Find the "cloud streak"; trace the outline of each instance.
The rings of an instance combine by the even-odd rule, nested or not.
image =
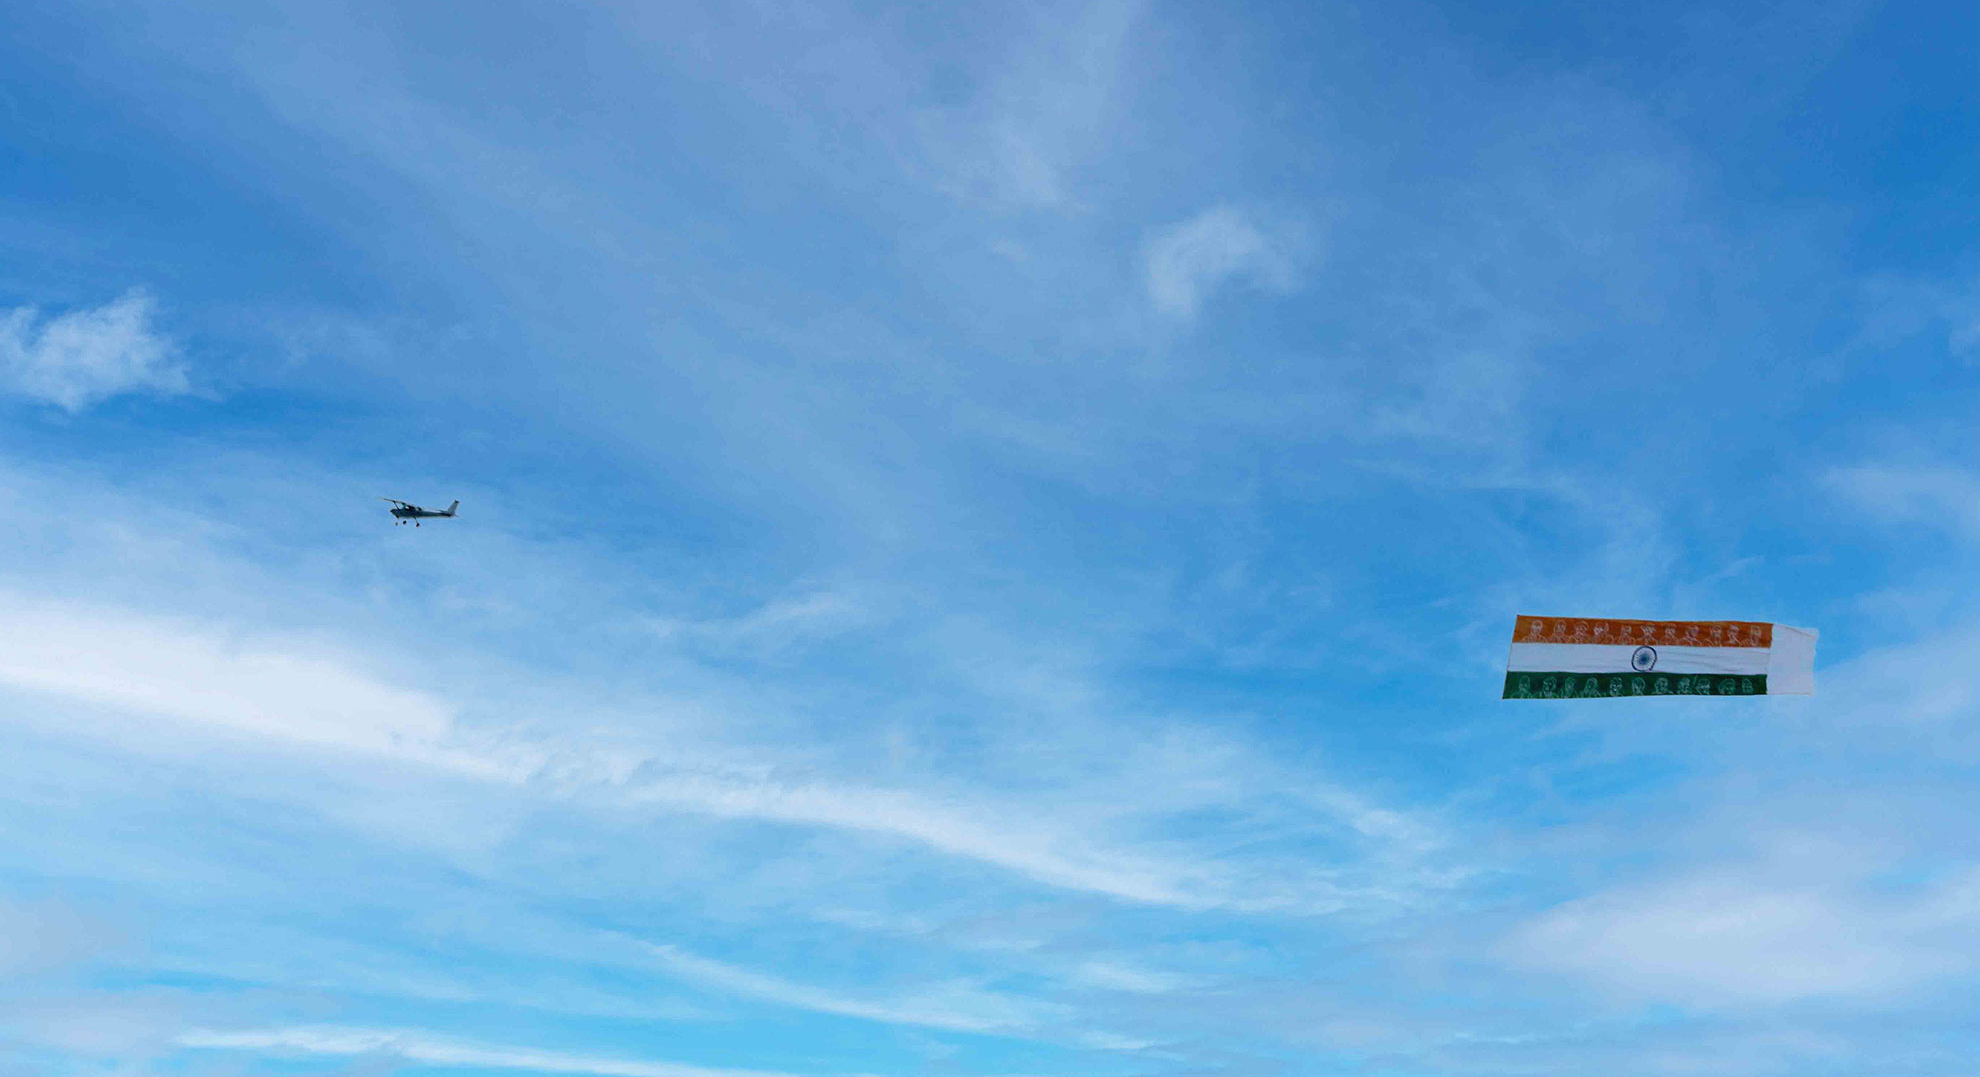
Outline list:
[[[1217,206],[1156,232],[1144,251],[1144,275],[1149,300],[1159,312],[1179,320],[1193,319],[1212,295],[1230,282],[1242,280],[1267,291],[1283,293],[1294,288],[1289,253],[1280,239],[1267,233],[1251,216],[1230,206]]]
[[[914,119],[928,154],[956,195],[1001,206],[1038,210],[1067,211],[1085,203],[1074,176],[1082,163],[1098,155],[1123,106],[1122,97],[1134,69],[1130,61],[1133,34],[1145,5],[1142,0],[1088,0],[1050,11],[1040,9],[1019,35],[1020,44],[985,76],[986,87],[965,108],[921,110]]]
[[[447,749],[453,722],[451,706],[425,693],[389,685],[314,647],[288,642],[232,636],[212,625],[68,603],[45,603],[0,594],[0,685],[228,731],[342,751],[402,757],[490,778],[515,774],[491,758]]]
[[[75,413],[117,396],[142,394],[172,396],[191,392],[189,380],[172,341],[153,327],[156,301],[143,290],[135,290],[99,307],[74,310],[44,320],[37,308],[19,307],[0,315],[0,385],[17,395]]]
[[[784,779],[767,775],[761,759],[733,759],[714,752],[645,749],[576,738],[546,739],[503,727],[459,724],[455,704],[428,693],[395,685],[323,645],[258,635],[209,623],[0,594],[0,685],[154,717],[219,734],[254,737],[307,752],[386,759],[486,782],[613,804],[883,836],[1005,870],[1043,885],[1135,903],[1184,909],[1326,911],[1408,900],[1380,884],[1353,884],[1307,870],[1284,877],[1270,862],[1147,853],[1103,835],[1145,813],[1139,825],[1160,824],[1163,806],[1127,801],[1098,814],[1085,807],[1068,816],[963,785],[944,795],[845,781]],[[1438,841],[1420,822],[1341,791],[1303,792],[1307,809],[1363,835],[1378,862],[1391,853],[1406,865],[1435,850]],[[1342,871],[1374,869],[1353,863]]]
[[[1885,524],[1922,521],[1948,525],[1969,537],[1980,537],[1980,477],[1958,468],[1939,466],[1863,465],[1830,470],[1825,479],[1830,487]]]
[[[599,1077],[789,1077],[775,1071],[707,1067],[669,1062],[630,1060],[544,1050],[480,1044],[411,1030],[314,1026],[250,1030],[193,1029],[176,1037],[180,1046],[193,1049],[262,1052],[299,1055],[372,1056],[430,1066],[457,1068],[486,1068]]]
[[[637,943],[673,973],[706,987],[799,1009],[877,1022],[983,1034],[1027,1033],[1036,1030],[1053,1009],[1036,1002],[995,994],[963,982],[917,987],[912,998],[889,1000],[859,999],[838,991],[792,981],[690,953],[673,945]]]
[[[1685,1002],[1773,1005],[1813,998],[1873,998],[1960,970],[1969,962],[1933,943],[1933,933],[1971,923],[1973,883],[1964,879],[1912,903],[1868,901],[1835,887],[1770,880],[1735,871],[1687,877],[1635,889],[1620,889],[1571,902],[1538,917],[1515,932],[1506,952],[1522,965],[1568,973],[1627,995]]]

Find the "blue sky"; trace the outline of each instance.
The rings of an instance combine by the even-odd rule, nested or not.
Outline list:
[[[1957,4],[1000,4],[340,5],[29,4],[0,18],[0,1074],[733,1076],[1968,1074],[1979,1051],[1980,875],[1970,832],[1980,751],[1979,291],[1974,11]],[[1823,631],[1813,699],[1511,704],[1496,699],[1514,613],[1778,620]],[[396,529],[376,497],[463,503],[459,520]]]

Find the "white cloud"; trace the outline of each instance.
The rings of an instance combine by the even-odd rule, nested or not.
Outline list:
[[[93,991],[78,994],[62,993],[21,994],[10,998],[5,1009],[5,1030],[0,1032],[0,1043],[7,1043],[10,1035],[41,1047],[93,1056],[146,1056],[170,1040],[175,1030],[184,1027],[183,998],[171,992],[119,992]],[[0,1073],[22,1072],[0,1068]]]
[[[0,594],[0,685],[243,733],[333,748],[444,762],[451,767],[493,775],[504,772],[493,760],[444,750],[452,722],[451,707],[431,695],[388,685],[307,643],[233,637],[211,625],[70,604],[40,603]]]
[[[103,306],[72,311],[43,321],[38,310],[22,306],[0,316],[0,384],[16,394],[76,412],[109,398],[132,393],[183,394],[190,391],[186,373],[176,360],[174,344],[151,326],[156,302],[142,290],[134,290]]]
[[[1935,730],[1953,734],[1953,739],[1935,738],[1931,747],[1935,755],[1952,751],[1973,752],[1966,730],[1980,694],[1980,626],[1968,624],[1957,628],[1937,627],[1915,641],[1867,650],[1833,668],[1830,713],[1845,723],[1874,726],[1879,738]]]
[[[314,1026],[228,1031],[195,1029],[178,1036],[177,1043],[187,1048],[343,1056],[376,1056],[432,1066],[507,1069],[604,1077],[784,1077],[771,1071],[715,1068],[665,1062],[630,1060],[520,1048],[483,1045],[411,1031]]]
[[[1369,410],[1368,427],[1372,434],[1417,439],[1429,444],[1443,443],[1481,451],[1490,463],[1515,455],[1525,430],[1518,410],[1529,375],[1519,358],[1492,350],[1465,350],[1442,356],[1418,370],[1400,403],[1378,403]]]
[[[765,766],[675,745],[649,749],[565,737],[551,740],[512,731],[476,733],[456,727],[454,704],[433,694],[392,684],[317,641],[245,634],[214,624],[77,604],[33,601],[0,593],[0,686],[56,696],[232,735],[254,736],[300,749],[369,755],[510,786],[534,780],[546,792],[602,792],[609,802],[707,815],[877,834],[1009,871],[1043,884],[1137,903],[1192,909],[1332,909],[1363,901],[1386,905],[1400,899],[1379,887],[1357,888],[1282,865],[1149,853],[1105,836],[1141,816],[1144,824],[1158,821],[1163,805],[1126,803],[1103,810],[1018,804],[991,791],[939,795],[857,782],[774,778]],[[1423,850],[1413,822],[1340,795],[1312,808],[1378,838],[1406,859]]]
[[[1886,352],[1917,339],[1943,333],[1943,343],[1951,357],[1970,363],[1980,358],[1980,280],[1942,281],[1878,276],[1861,285],[1863,299],[1859,330],[1842,350],[1845,355],[1877,355],[1879,363]]]
[[[1763,877],[1746,870],[1699,874],[1637,888],[1621,889],[1566,903],[1528,922],[1512,934],[1505,951],[1517,964],[1571,974],[1634,996],[1720,1004],[1775,1004],[1817,997],[1864,998],[1902,989],[1970,963],[1958,950],[1942,946],[1941,934],[1973,920],[1972,883],[1965,880],[1908,902],[1867,898],[1837,884]]]
[[[1317,795],[1279,815],[1254,802],[1217,800],[1226,811],[1254,809],[1253,834],[1278,833],[1281,826],[1310,834],[1347,825],[1365,845],[1338,864],[1317,865],[1270,857],[1228,857],[1184,843],[1149,842],[1127,835],[1159,833],[1171,813],[1187,811],[1203,802],[1160,787],[1186,781],[1186,771],[1138,758],[1112,780],[1094,776],[1080,796],[1055,803],[985,791],[938,794],[844,782],[795,782],[677,771],[630,784],[621,799],[720,816],[858,831],[912,842],[941,853],[995,866],[1049,886],[1141,904],[1182,909],[1321,913],[1353,908],[1394,911],[1449,883],[1442,873],[1424,869],[1422,859],[1443,844],[1423,823],[1367,806],[1351,796]],[[1249,760],[1232,764],[1203,795],[1226,798],[1247,782],[1273,787],[1286,777]]]
[[[891,1024],[902,1024],[973,1033],[1019,1032],[1035,1028],[1041,1023],[1043,1004],[995,994],[966,983],[954,982],[916,989],[912,999],[880,1000],[850,998],[836,991],[791,981],[692,954],[670,945],[640,943],[671,971],[685,978],[721,990],[800,1009]]]
[[[1920,520],[1953,526],[1971,536],[1980,537],[1980,478],[1959,469],[1940,467],[1860,466],[1832,470],[1826,477],[1830,486],[1888,524]]]
[[[1117,961],[1090,960],[1081,963],[1069,970],[1069,978],[1076,982],[1103,990],[1139,994],[1171,994],[1189,989],[1195,982],[1192,978]]]
[[[120,935],[110,926],[62,905],[46,903],[17,903],[0,899],[0,980],[25,973],[59,966],[103,950],[120,939]]]
[[[1147,294],[1157,309],[1174,318],[1191,319],[1210,295],[1228,281],[1242,276],[1257,286],[1282,292],[1292,289],[1290,261],[1282,243],[1267,234],[1247,214],[1228,206],[1217,206],[1160,231],[1147,245],[1144,255]]]
[[[1969,298],[1964,302],[1948,310],[1949,327],[1947,333],[1948,348],[1954,356],[1970,362],[1980,354],[1980,300]]]
[[[1143,0],[1094,0],[1088,3],[1047,9],[997,69],[987,74],[985,91],[963,109],[926,109],[915,117],[927,153],[956,195],[1034,209],[1062,209],[1079,204],[1069,175],[1109,142],[1105,132],[1121,110],[1124,85],[1133,68],[1129,62],[1132,35],[1144,5]]]
[[[701,619],[656,619],[651,623],[658,634],[724,651],[740,651],[769,656],[802,643],[827,638],[848,631],[869,616],[869,610],[849,596],[828,592],[816,592],[772,601],[737,617]]]
[[[1036,809],[1018,811],[1011,805],[979,805],[973,810],[896,790],[846,785],[749,782],[680,774],[642,784],[628,794],[631,800],[724,816],[862,831],[906,839],[948,854],[992,864],[1056,887],[1101,894],[1140,903],[1204,909],[1240,900],[1223,886],[1217,869],[1133,856],[1050,829],[1028,830],[1014,819],[1038,817]]]

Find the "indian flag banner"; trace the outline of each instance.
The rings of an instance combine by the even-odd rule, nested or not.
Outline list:
[[[1521,616],[1517,617],[1502,699],[1546,699],[1681,695],[1740,696],[1813,693],[1813,660],[1817,631],[1770,623],[1738,621],[1654,621]]]

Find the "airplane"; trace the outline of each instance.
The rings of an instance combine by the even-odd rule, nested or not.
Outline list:
[[[389,498],[380,498],[394,505],[390,512],[396,519],[396,523],[401,525],[409,521],[413,522],[415,526],[419,526],[419,520],[425,518],[451,518],[457,515],[457,510],[460,503],[457,499],[445,510],[433,510],[422,508],[407,502]]]

